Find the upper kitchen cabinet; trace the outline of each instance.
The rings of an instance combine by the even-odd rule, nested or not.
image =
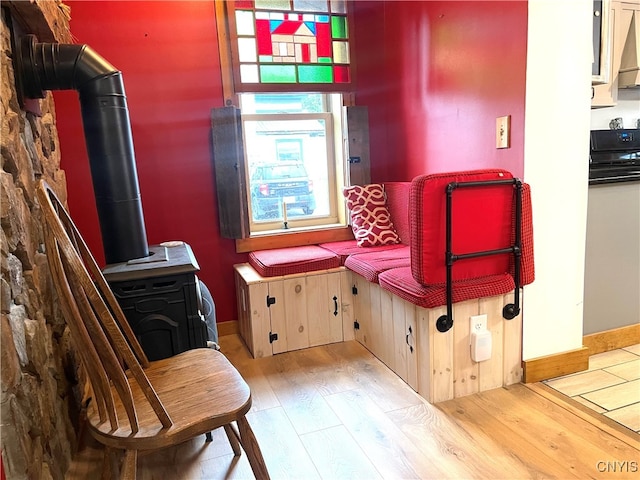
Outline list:
[[[611,10],[609,0],[593,0],[593,46],[592,79],[592,84],[604,84],[608,83],[612,72],[610,66],[611,56],[610,14]]]
[[[621,63],[619,71],[619,87],[622,88],[640,87],[640,4],[630,4],[627,8],[631,13],[632,17],[625,44],[622,52]]]
[[[622,64],[623,52],[625,52],[625,58],[630,57],[639,50],[627,47],[629,37],[637,38],[637,25],[640,21],[640,0],[627,1],[623,2],[618,1],[596,0],[594,4],[594,60],[592,70],[592,108],[607,107],[616,105],[618,96],[618,89],[621,85],[620,80],[620,72]],[[636,59],[636,71],[638,64]],[[634,31],[630,31],[633,27]]]

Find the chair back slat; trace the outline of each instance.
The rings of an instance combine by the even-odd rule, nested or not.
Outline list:
[[[83,322],[77,320],[82,318],[75,300],[74,293],[69,284],[57,244],[52,235],[45,235],[45,244],[50,267],[57,293],[61,300],[61,304],[66,320],[67,325],[75,342],[86,347],[77,349],[79,355],[90,379],[100,419],[103,422],[107,420],[117,428],[118,423],[112,394],[111,394],[109,378],[101,365],[100,359]]]
[[[138,421],[133,401],[131,389],[125,372],[113,347],[113,343],[106,336],[99,319],[102,317],[99,302],[95,297],[90,300],[90,296],[98,292],[92,292],[91,285],[85,285],[72,272],[66,277],[75,294],[75,302],[78,307],[82,320],[92,342],[91,347],[96,348],[101,364],[112,384],[118,393],[123,406],[127,414],[132,432],[138,432]],[[73,259],[68,259],[67,265],[72,263]]]
[[[129,323],[126,319],[122,311],[116,298],[97,265],[84,241],[80,238],[76,249],[82,259],[94,282],[97,287],[123,335],[138,361],[143,368],[148,367],[149,363],[148,359],[136,337]]]
[[[126,368],[140,388],[161,424],[166,428],[172,425],[171,419],[144,372],[143,366],[148,366],[148,361],[102,273],[70,217],[53,191],[45,182],[41,181],[37,191],[47,228],[47,255],[54,277],[57,291],[64,305],[68,324],[76,324],[70,329],[78,350],[84,351],[82,356],[95,394],[98,399],[98,409],[105,410],[112,430],[118,429],[118,424],[113,413],[113,400],[109,384],[113,386],[126,413],[132,433],[138,432],[136,408],[127,377]],[[102,414],[99,418],[104,421]]]

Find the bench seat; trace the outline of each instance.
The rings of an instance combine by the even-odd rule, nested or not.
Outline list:
[[[515,290],[515,277],[519,275],[519,288],[535,280],[530,188],[519,181],[511,182],[512,174],[499,168],[418,176],[410,182],[384,182],[385,203],[400,243],[393,245],[362,247],[354,240],[254,252],[249,255],[249,265],[236,265],[236,284],[240,330],[254,358],[322,344],[356,339],[425,398],[433,403],[516,383],[522,379],[522,314],[518,311],[514,317],[505,316],[505,306],[519,305],[521,290]],[[490,358],[477,362],[470,356],[469,317],[483,316],[493,344]],[[517,192],[521,192],[521,255],[517,270],[514,256]],[[451,261],[451,304],[447,305],[447,255],[459,257]],[[451,246],[447,248],[447,201],[451,203],[449,226],[452,234]]]
[[[410,266],[387,270],[378,274],[378,282],[381,288],[388,291],[409,302],[424,308],[434,308],[439,306],[446,305],[446,288],[444,284],[427,286],[418,283],[413,277]],[[502,274],[490,275],[483,277],[453,281],[453,302],[457,303],[467,300],[502,295],[514,290],[514,284],[513,277],[507,273]]]

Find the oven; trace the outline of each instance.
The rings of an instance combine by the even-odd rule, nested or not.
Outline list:
[[[635,181],[640,181],[640,129],[620,129],[616,130],[591,130],[590,140],[589,185]]]

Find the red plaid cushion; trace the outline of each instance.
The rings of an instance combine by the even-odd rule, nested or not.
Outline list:
[[[520,286],[529,284],[533,282],[535,278],[533,240],[532,211],[530,184],[522,183],[522,198],[521,235],[522,245],[521,268],[521,277]],[[514,273],[513,259],[511,257],[510,262],[510,273]],[[515,201],[512,216],[512,221],[515,226]],[[511,235],[512,242],[515,242],[515,228]]]
[[[439,306],[446,305],[446,285],[436,285],[426,286],[419,283],[413,278],[410,267],[405,268],[395,268],[382,272],[377,276],[380,287],[409,302],[424,308],[434,308]],[[452,299],[454,303],[474,299],[502,295],[514,290],[514,279],[508,273],[489,275],[484,277],[453,281]]]
[[[359,246],[366,247],[382,245],[397,244],[400,240],[395,230],[388,210],[385,204],[385,193],[381,184],[371,184],[363,186],[354,186],[345,188],[343,192],[346,199],[347,206],[351,213],[351,223],[355,238]]]
[[[379,274],[384,271],[395,268],[402,267],[410,267],[411,263],[410,256],[410,249],[407,245],[400,248],[394,248],[389,250],[358,254],[349,256],[345,262],[346,267],[356,273],[364,277],[368,281],[377,283]]]
[[[402,243],[406,245],[410,244],[409,200],[410,194],[411,182],[384,182],[384,190],[386,194],[386,204],[392,218],[395,230],[399,236]]]
[[[315,246],[302,246],[298,247],[294,247],[257,251],[251,252],[248,257],[249,262],[260,275],[264,277],[281,276],[292,274],[335,268],[340,266],[340,258],[335,254],[325,249]]]
[[[410,199],[410,207],[412,227],[411,231],[412,273],[415,280],[424,285],[444,284],[446,280],[446,265],[445,261],[446,243],[445,212],[447,185],[452,182],[480,181],[506,179],[512,178],[512,174],[505,170],[497,169],[486,169],[471,171],[444,173],[418,176],[412,180]],[[479,188],[463,188],[455,190],[452,202],[453,209],[452,232],[452,253],[459,254],[505,248],[510,244],[512,228],[513,189],[501,185]],[[481,277],[509,272],[510,255],[502,254],[466,259],[455,263],[451,273],[454,281]]]
[[[356,240],[347,240],[345,241],[338,241],[318,244],[319,247],[326,249],[338,255],[341,261],[341,265],[343,265],[349,256],[375,252],[383,252],[387,250],[391,250],[403,248],[404,244],[398,244],[369,247],[359,247]]]

